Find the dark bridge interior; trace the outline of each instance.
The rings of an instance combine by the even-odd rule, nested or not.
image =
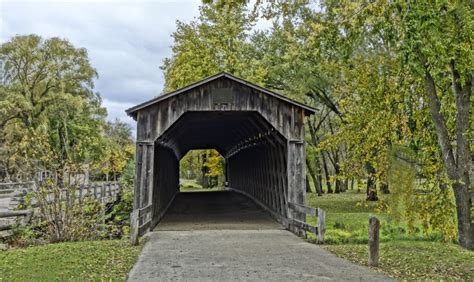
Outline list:
[[[226,165],[225,172],[229,188],[242,192],[260,203],[276,216],[286,217],[287,190],[286,139],[266,121],[257,111],[200,111],[198,112],[186,112],[167,130],[155,141],[153,204],[153,217],[159,219],[176,194],[179,184],[179,160],[191,149],[216,149],[224,156]]]
[[[272,219],[268,212],[267,212],[246,196],[232,191],[213,191],[211,192],[193,192],[179,193],[176,197],[171,206],[154,230],[165,231],[206,230],[251,230],[274,229],[281,229],[282,226]]]

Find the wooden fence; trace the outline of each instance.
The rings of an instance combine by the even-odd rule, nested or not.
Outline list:
[[[20,225],[24,226],[28,224],[30,221],[33,215],[33,210],[17,210],[13,211],[0,211],[0,218],[13,218],[17,217],[22,216],[23,218],[20,223]],[[10,230],[14,228],[17,224],[11,222],[4,225],[0,225],[0,231]]]
[[[300,213],[306,215],[317,217],[317,226],[312,226],[305,222],[301,221],[297,219],[292,219],[292,224],[298,228],[311,233],[315,234],[317,243],[321,244],[324,243],[325,229],[326,231],[325,222],[325,210],[318,208],[307,207],[303,205],[298,204],[289,202],[288,204],[290,209],[297,213]]]
[[[130,220],[131,225],[130,234],[130,243],[133,245],[138,245],[138,240],[139,236],[143,234],[146,229],[150,227],[151,222],[152,218],[151,215],[152,205],[149,205],[145,207],[140,209],[135,210],[131,213]]]
[[[0,207],[0,219],[8,219],[2,224],[0,224],[0,231],[9,230],[16,226],[16,222],[15,218],[23,217],[19,225],[25,225],[29,223],[33,214],[33,210],[40,206],[39,201],[33,197],[29,199],[28,206],[32,206],[32,210],[12,210],[18,207],[19,204],[24,204],[25,196],[30,192],[38,191],[35,182],[11,182],[7,183],[0,183],[0,198],[10,198],[10,203],[6,206]],[[88,185],[79,185],[77,189],[73,189],[77,200],[80,201],[87,197],[92,198],[105,204],[106,203],[114,202],[118,197],[121,190],[118,182],[104,182],[100,183],[92,183]],[[61,201],[69,199],[71,190],[67,189],[63,189],[55,192],[51,191],[45,196],[46,204],[53,202],[58,195]]]

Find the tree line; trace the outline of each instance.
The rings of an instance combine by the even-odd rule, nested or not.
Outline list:
[[[106,120],[107,112],[103,106],[100,94],[94,90],[94,80],[98,78],[97,71],[91,66],[86,49],[75,47],[65,39],[55,38],[44,39],[36,35],[14,36],[0,46],[1,81],[0,90],[0,179],[12,180],[19,179],[31,179],[36,177],[36,173],[44,171],[56,174],[60,178],[66,174],[91,174],[97,180],[116,180],[123,170],[127,162],[133,158],[134,149],[130,126],[118,120],[111,122]]]

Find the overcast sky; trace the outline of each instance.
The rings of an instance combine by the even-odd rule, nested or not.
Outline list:
[[[99,78],[96,82],[96,91],[100,92],[105,106],[108,111],[110,121],[117,117],[134,126],[133,120],[125,115],[124,110],[136,104],[147,100],[160,94],[163,88],[163,79],[162,72],[159,68],[164,58],[170,56],[172,40],[170,36],[175,29],[176,20],[189,22],[198,15],[199,0],[143,0],[129,1],[98,0],[94,1],[68,0],[37,1],[31,0],[0,0],[0,42],[4,42],[13,36],[34,33],[45,38],[54,36],[68,39],[74,46],[87,48],[92,65],[98,70]]]

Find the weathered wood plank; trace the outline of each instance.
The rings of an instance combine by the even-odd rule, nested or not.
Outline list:
[[[376,217],[372,216],[370,217],[369,218],[369,237],[368,244],[369,248],[368,253],[368,265],[371,266],[378,266],[379,260],[379,234],[380,222]]]
[[[317,211],[318,220],[317,223],[317,242],[320,244],[324,243],[324,240],[326,228],[326,212],[322,209],[318,208]]]
[[[288,204],[290,208],[299,213],[301,213],[312,216],[318,216],[318,211],[316,208],[308,207],[298,204],[289,202]]]
[[[312,233],[317,234],[318,230],[318,228],[308,224],[308,223],[301,221],[297,219],[293,219],[292,221],[294,225],[298,228]]]

